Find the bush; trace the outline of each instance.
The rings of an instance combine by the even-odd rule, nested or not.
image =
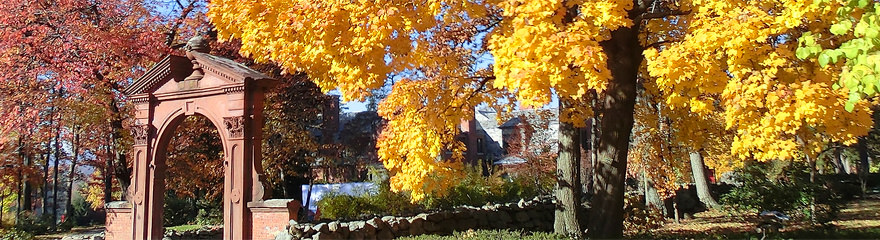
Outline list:
[[[28,232],[22,230],[20,229],[14,228],[12,229],[0,229],[0,240],[25,240],[34,239],[34,235]]]
[[[841,197],[827,188],[824,184],[827,179],[817,176],[817,182],[810,182],[810,170],[804,163],[794,162],[776,169],[772,163],[751,163],[741,169],[737,170],[734,179],[742,185],[734,188],[729,193],[724,195],[720,201],[734,210],[759,212],[766,210],[772,210],[784,212],[794,217],[813,218],[819,223],[825,224],[835,219],[842,205]],[[816,212],[811,212],[810,205],[815,202]]]
[[[98,212],[91,208],[91,205],[83,198],[77,198],[73,200],[72,205],[73,209],[65,222],[70,222],[77,226],[88,226],[98,224],[103,224],[105,220],[101,213]]]
[[[165,195],[164,206],[164,215],[163,213],[164,220],[163,222],[165,226],[172,226],[183,225],[195,220],[198,211],[189,198],[180,198],[170,191]]]
[[[532,183],[532,179],[526,176],[520,177],[502,177],[501,173],[487,177],[482,176],[479,171],[472,169],[467,172],[466,176],[462,179],[444,195],[431,194],[419,203],[411,203],[409,194],[404,192],[400,193],[391,191],[389,184],[387,180],[376,184],[380,187],[377,192],[356,196],[352,196],[334,193],[330,193],[321,199],[317,204],[321,212],[321,218],[346,220],[361,219],[379,215],[393,215],[398,216],[413,215],[427,209],[447,209],[457,206],[467,205],[472,206],[481,206],[491,203],[511,202],[523,198],[531,198],[538,195],[539,189]]]
[[[372,208],[369,202],[365,197],[357,196],[352,196],[334,193],[329,193],[317,203],[321,214],[321,218],[347,220],[359,218],[360,214],[368,212]]]
[[[51,218],[49,215],[35,216],[29,212],[23,212],[20,217],[22,218],[18,222],[15,227],[18,231],[21,231],[36,235],[40,235],[48,233],[51,227]]]
[[[481,172],[476,169],[469,169],[466,173],[465,177],[443,195],[435,194],[429,195],[420,203],[429,209],[447,209],[452,207],[465,205],[472,206],[482,206],[488,203],[498,203],[514,201],[518,199],[536,197],[539,193],[539,187],[532,183],[532,178],[522,175],[508,175],[503,172],[499,172],[487,177],[482,176]]]

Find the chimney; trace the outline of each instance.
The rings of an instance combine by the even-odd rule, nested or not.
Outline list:
[[[329,95],[324,102],[323,108],[322,121],[322,136],[321,143],[325,144],[336,143],[336,135],[339,129],[340,103],[339,96]]]

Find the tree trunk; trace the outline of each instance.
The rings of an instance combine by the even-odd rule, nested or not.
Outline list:
[[[48,210],[48,205],[49,193],[48,189],[49,185],[49,167],[51,162],[50,158],[52,149],[51,146],[51,138],[45,143],[46,151],[44,155],[45,159],[45,163],[43,167],[43,182],[41,187],[42,195],[42,207],[41,214],[46,214]],[[51,126],[51,121],[50,124]]]
[[[863,200],[867,194],[867,177],[870,167],[868,156],[868,150],[865,141],[865,137],[861,137],[858,142],[857,148],[859,155],[859,159],[858,174],[860,182],[860,185],[862,193]]]
[[[123,192],[123,196],[127,198],[127,191],[131,181],[131,174],[132,170],[127,163],[125,150],[127,146],[123,146],[124,143],[123,138],[123,130],[124,132],[122,113],[117,104],[116,99],[111,99],[110,107],[112,112],[113,118],[111,122],[110,121],[111,131],[112,148],[115,155],[112,163],[107,165],[112,168],[107,171],[113,171],[113,175],[117,180]]]
[[[23,196],[22,205],[26,210],[24,211],[32,211],[33,195],[33,186],[30,180],[30,176],[26,173],[22,176],[23,186],[23,190],[22,194]],[[30,153],[26,153],[26,156],[24,160],[24,167],[30,168],[33,163],[32,162],[33,157]]]
[[[580,166],[580,146],[578,129],[571,123],[560,121],[559,126],[559,155],[557,159],[557,177],[556,192],[555,196],[557,200],[555,215],[554,231],[558,234],[579,238],[583,238],[583,231],[580,224],[583,220],[581,213],[581,197]],[[570,99],[561,99],[559,112],[563,112],[566,108],[571,107]]]
[[[72,203],[73,190],[76,174],[76,168],[78,160],[79,154],[79,137],[78,128],[75,128],[74,132],[73,151],[73,157],[72,161],[69,175],[68,179],[69,183],[67,195],[65,213],[68,217],[72,217],[71,213],[73,208]]]
[[[608,57],[607,66],[612,74],[600,106],[603,112],[601,122],[601,130],[599,150],[599,160],[595,167],[596,171],[595,194],[592,200],[589,225],[589,233],[592,238],[622,238],[623,234],[625,177],[626,171],[628,150],[634,119],[634,106],[636,98],[637,79],[639,68],[643,58],[641,54],[643,50],[639,42],[638,32],[640,23],[636,21],[633,26],[626,28],[620,28],[612,32],[610,39],[601,43],[602,48]],[[633,0],[634,7],[629,12],[629,19],[635,19],[643,10],[639,1]]]
[[[16,207],[15,224],[17,225],[21,215],[22,207],[22,192],[24,181],[25,183],[23,172],[23,168],[27,166],[25,164],[27,156],[24,151],[23,140],[21,136],[19,136],[18,151],[20,159],[20,163],[22,163],[18,166],[17,177],[18,181],[16,187],[17,191],[16,192],[17,196],[16,201]],[[2,218],[0,218],[0,222],[2,222]]]
[[[665,216],[667,212],[666,207],[657,190],[653,185],[653,181],[651,179],[647,179],[646,186],[647,191],[645,195],[646,201],[647,206],[656,208],[660,210]]]
[[[114,155],[111,149],[112,142],[112,136],[108,136],[105,150],[106,154],[105,159],[105,165],[103,173],[102,171],[103,176],[104,186],[104,203],[108,203],[112,201],[112,196],[113,160]]]
[[[838,157],[841,164],[843,174],[848,174],[846,175],[852,174],[851,165],[849,158],[846,158],[843,154],[839,154]]]
[[[720,206],[712,196],[709,187],[706,174],[704,170],[704,163],[703,158],[700,152],[690,152],[689,155],[692,174],[697,191],[698,199],[708,208],[715,208]]]
[[[849,166],[850,165],[847,159],[845,159],[842,153],[843,147],[842,145],[839,145],[835,147],[834,152],[834,158],[832,166],[833,165],[834,165],[836,174],[841,175],[848,174],[850,173]]]
[[[57,215],[58,207],[58,181],[60,164],[59,163],[61,156],[61,146],[60,141],[61,135],[60,120],[59,118],[59,123],[56,127],[55,149],[54,158],[53,181],[52,194],[52,221],[51,225],[53,231],[57,229],[57,223],[58,213]]]

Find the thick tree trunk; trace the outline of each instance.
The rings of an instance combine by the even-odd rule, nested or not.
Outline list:
[[[714,208],[719,205],[716,200],[712,197],[707,178],[706,174],[704,170],[704,163],[703,158],[700,152],[690,152],[689,155],[692,174],[697,191],[698,199],[708,208]]]
[[[556,233],[577,238],[583,238],[583,231],[580,224],[583,220],[583,216],[581,216],[581,193],[580,170],[580,146],[578,129],[571,123],[560,121],[559,126],[559,155],[557,159],[557,172],[556,197],[557,201],[555,215],[554,229]],[[565,108],[572,107],[569,99],[560,100],[560,112],[563,112]]]
[[[608,58],[607,65],[612,75],[600,104],[603,112],[601,122],[601,132],[599,150],[599,160],[595,167],[596,171],[595,194],[592,199],[589,226],[589,235],[593,238],[622,238],[623,234],[625,177],[626,171],[628,150],[634,119],[634,106],[636,98],[637,77],[642,59],[642,48],[639,42],[638,31],[640,27],[637,21],[633,26],[626,28],[619,28],[611,33],[611,39],[600,43]],[[629,19],[635,19],[644,10],[640,7],[640,1],[634,1],[634,9],[629,11]]]

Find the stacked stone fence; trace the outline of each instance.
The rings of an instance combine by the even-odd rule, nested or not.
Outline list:
[[[276,234],[276,240],[302,239],[391,239],[399,237],[426,234],[448,235],[456,231],[465,231],[471,229],[501,229],[552,232],[555,207],[551,197],[537,197],[530,200],[521,200],[515,203],[487,205],[480,207],[463,206],[450,210],[419,214],[411,217],[397,217],[393,216],[377,217],[363,221],[353,221],[345,222],[337,221],[318,223],[298,223],[292,220],[287,229]]]

